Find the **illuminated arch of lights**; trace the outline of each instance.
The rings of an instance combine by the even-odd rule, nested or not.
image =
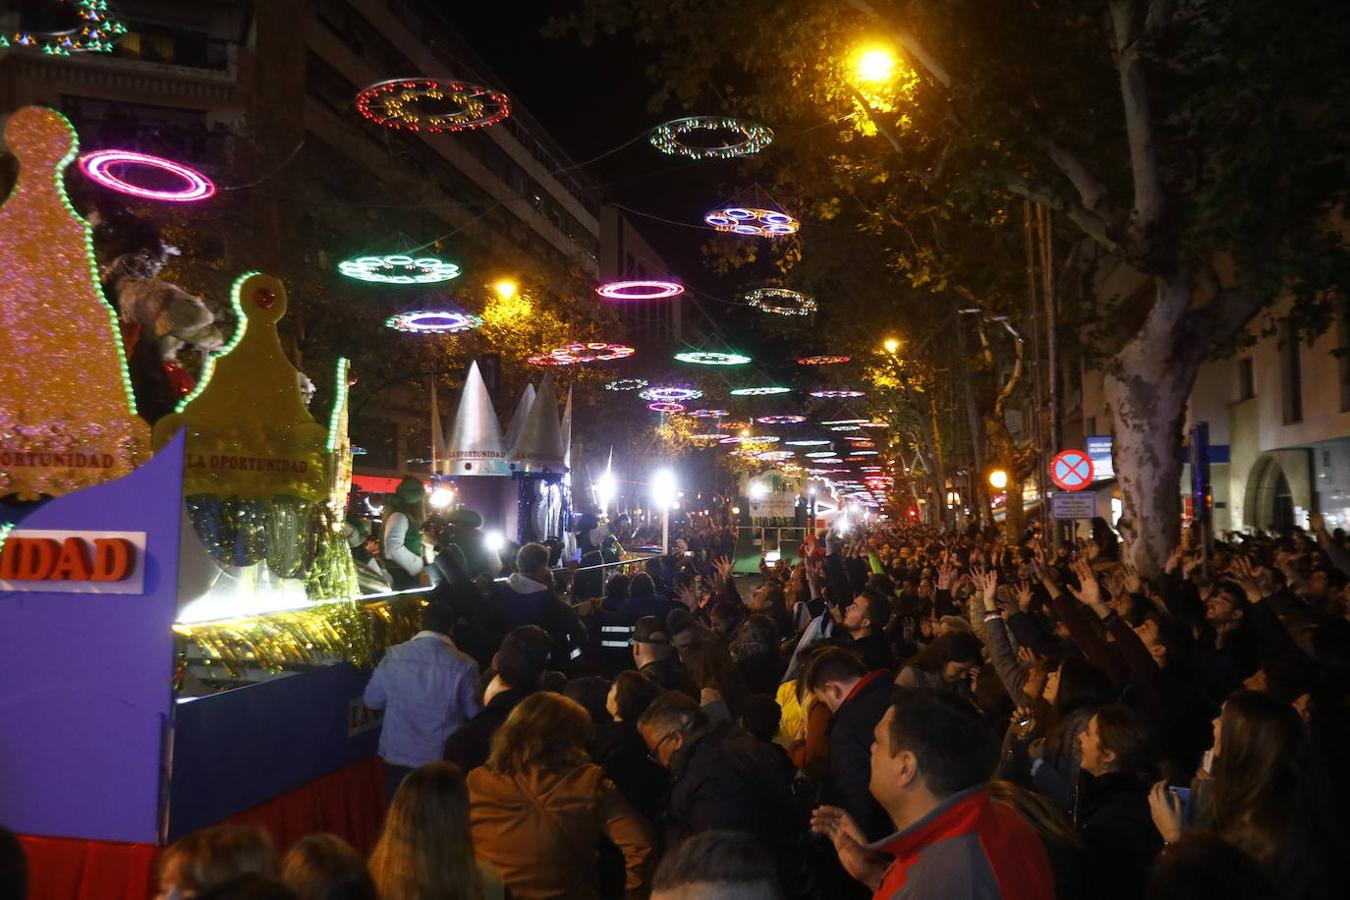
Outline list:
[[[830,389],[828,390],[818,390],[810,392],[808,395],[814,398],[829,399],[851,399],[865,396],[865,392],[860,390],[844,389]]]
[[[416,77],[388,79],[369,85],[357,94],[356,109],[367,120],[391,129],[430,133],[463,131],[487,127],[498,123],[510,115],[510,100],[505,94],[482,86],[453,80]],[[455,108],[447,112],[432,112],[427,108],[432,104],[452,104]]]
[[[625,378],[611,381],[605,384],[604,389],[617,392],[641,390],[649,384],[648,380],[638,378]]]
[[[596,362],[603,362],[626,358],[635,354],[636,350],[631,346],[598,342],[570,344],[553,350],[546,354],[541,354],[528,357],[526,362],[539,366],[563,366]]]
[[[725,436],[719,432],[712,432],[708,433],[702,433],[690,435],[689,439],[695,441],[720,442]]]
[[[725,444],[742,444],[746,445],[761,444],[771,444],[779,442],[779,437],[772,435],[760,435],[738,436],[732,436],[722,437],[720,443]]]
[[[851,361],[851,357],[844,355],[839,355],[833,356],[824,355],[818,356],[803,357],[797,360],[798,365],[811,366],[817,366],[841,364],[846,363]]]
[[[806,417],[801,415],[770,415],[755,418],[756,423],[767,425],[778,425],[799,424],[806,421]]]
[[[395,314],[385,321],[385,326],[404,333],[426,333],[449,334],[464,332],[479,327],[484,320],[479,316],[444,310],[415,310]]]
[[[720,430],[738,430],[751,427],[753,423],[748,420],[731,420],[724,422],[719,422],[715,427]]]
[[[789,235],[797,232],[800,228],[800,222],[793,217],[779,210],[732,206],[713,210],[704,215],[704,221],[718,231],[746,236],[762,236],[773,237]]]
[[[666,154],[683,156],[692,159],[724,159],[754,155],[772,143],[773,131],[765,126],[725,117],[699,116],[681,118],[666,122],[652,130],[648,140],[655,148]],[[684,139],[695,132],[729,132],[735,135],[735,140],[713,145],[690,143]]]
[[[825,446],[833,443],[829,440],[825,439],[801,439],[784,442],[790,446],[800,446],[804,447],[815,446]]]
[[[677,403],[689,400],[697,399],[703,396],[703,392],[695,388],[682,386],[659,386],[646,388],[638,394],[642,400]]]
[[[666,280],[631,280],[608,282],[596,288],[597,294],[610,300],[647,300],[662,299],[683,294],[685,289],[680,283]]]
[[[859,418],[844,418],[846,419],[828,420],[821,421],[821,424],[826,426],[847,425],[862,425],[870,420]]]
[[[681,413],[685,411],[685,407],[681,403],[670,401],[657,401],[648,404],[647,409],[661,413]]]
[[[889,423],[885,422],[871,421],[859,423],[861,428],[878,429],[885,429],[890,427]]]
[[[187,202],[205,199],[215,194],[215,185],[203,174],[185,165],[160,157],[131,151],[103,150],[81,156],[79,163],[81,170],[92,180],[109,189],[143,199],[177,202]],[[120,174],[114,174],[114,169],[121,170],[128,167],[141,167],[169,174],[182,181],[182,187],[172,190],[163,190],[145,187],[128,181]]]
[[[742,365],[751,362],[751,357],[742,354],[705,351],[689,351],[674,354],[674,359],[678,361],[691,364],[721,366],[729,366]]]
[[[817,303],[808,296],[799,292],[783,288],[765,287],[752,290],[741,296],[744,303],[765,313],[788,316],[805,316],[817,311]]]
[[[754,455],[756,459],[763,461],[780,461],[790,459],[795,455],[793,450],[770,450],[768,451],[761,451]]]
[[[830,430],[836,432],[849,432],[861,430],[861,425],[837,425],[830,427]]]
[[[694,418],[705,419],[712,419],[723,418],[729,415],[729,410],[706,408],[689,411],[688,415]]]
[[[428,284],[451,280],[460,274],[459,265],[434,257],[413,257],[404,253],[379,256],[363,256],[339,262],[338,269],[341,274],[352,279],[376,283],[395,284]]]
[[[760,387],[749,387],[733,389],[729,393],[733,396],[766,396],[782,394],[790,392],[790,388],[781,386],[764,386]]]

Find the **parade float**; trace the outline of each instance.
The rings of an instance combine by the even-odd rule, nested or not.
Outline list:
[[[89,227],[67,200],[62,179],[78,148],[72,126],[54,110],[30,106],[8,116],[3,137],[20,164],[16,183],[0,215],[0,525],[0,802],[0,822],[21,835],[32,866],[34,897],[146,897],[158,848],[190,830],[224,821],[263,823],[282,847],[305,832],[335,831],[362,848],[371,846],[381,814],[384,790],[375,752],[379,723],[360,702],[372,655],[417,630],[418,594],[359,597],[342,523],[352,472],[347,432],[347,362],[336,364],[332,407],[322,423],[307,410],[299,373],[285,357],[275,325],[287,312],[287,288],[278,278],[255,272],[238,277],[231,292],[233,334],[152,430],[138,413],[125,347],[127,319],[103,297]],[[102,170],[129,180],[126,168]]]

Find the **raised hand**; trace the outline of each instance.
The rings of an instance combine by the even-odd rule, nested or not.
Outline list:
[[[1258,603],[1262,601],[1263,597],[1258,576],[1249,558],[1242,556],[1235,556],[1232,561],[1228,573],[1242,588],[1249,602]]]
[[[996,570],[986,570],[981,567],[972,568],[972,578],[977,590],[981,592],[986,611],[992,612],[997,610],[996,598],[998,582],[998,575]]]
[[[1016,589],[1016,600],[1019,610],[1025,613],[1029,612],[1033,601],[1033,597],[1030,584],[1029,582],[1022,582]]]
[[[891,858],[867,848],[867,840],[854,820],[842,808],[830,806],[820,806],[813,809],[810,825],[812,832],[828,837],[835,848],[841,863],[851,876],[873,889],[878,887]]]
[[[957,572],[954,566],[946,564],[945,559],[946,554],[944,550],[944,561],[938,573],[937,586],[938,590],[950,590],[956,577]]]
[[[696,590],[691,586],[685,586],[676,592],[676,599],[687,608],[692,611],[696,609],[698,605],[698,595]]]
[[[1129,593],[1141,593],[1143,586],[1142,578],[1139,574],[1138,569],[1131,562],[1125,562],[1122,567],[1124,578],[1123,588]]]
[[[1183,548],[1179,542],[1173,549],[1164,566],[1164,572],[1169,575],[1174,573],[1180,565],[1183,553]]]
[[[1100,588],[1096,575],[1087,559],[1080,556],[1072,564],[1072,569],[1080,583],[1080,587],[1076,589],[1069,585],[1070,592],[1081,602],[1094,609],[1103,606]]]

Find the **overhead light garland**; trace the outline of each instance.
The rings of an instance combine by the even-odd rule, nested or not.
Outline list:
[[[623,345],[598,342],[570,344],[553,350],[546,354],[540,354],[528,357],[526,362],[538,366],[561,366],[618,360],[632,356],[637,352],[634,347]]]
[[[831,365],[847,363],[851,360],[851,357],[844,355],[838,355],[834,356],[816,356],[804,357],[797,360],[797,364],[805,366],[816,366]]]
[[[727,366],[743,365],[751,362],[751,357],[742,354],[706,351],[689,351],[675,354],[674,359],[681,362],[700,365]]]
[[[771,415],[758,417],[754,420],[760,424],[769,425],[778,425],[799,424],[806,421],[806,417],[801,415]]]
[[[825,439],[802,439],[784,442],[790,446],[808,447],[811,446],[824,446],[833,443],[829,440]]]
[[[746,236],[762,236],[773,237],[789,235],[797,232],[801,226],[797,219],[779,210],[735,206],[715,209],[705,214],[704,221],[718,231]]]
[[[745,429],[749,428],[753,423],[748,420],[730,420],[725,422],[719,422],[716,426],[717,429],[727,431]]]
[[[510,113],[510,100],[505,94],[482,86],[450,80],[418,77],[389,79],[369,85],[357,94],[356,109],[367,120],[392,129],[432,133],[461,131],[489,127],[507,118]],[[429,105],[449,102],[457,107],[449,112],[435,113],[428,110]]]
[[[780,386],[766,386],[762,387],[749,387],[733,389],[729,393],[733,396],[766,396],[783,394],[790,392],[791,388]]]
[[[845,425],[862,425],[870,421],[862,418],[844,418],[846,419],[828,420],[822,421],[821,424],[826,426]]]
[[[661,413],[681,413],[685,411],[685,407],[681,403],[670,401],[656,401],[648,404],[647,409]]]
[[[385,325],[395,330],[406,333],[425,333],[448,334],[464,332],[479,327],[483,321],[481,316],[443,310],[416,310],[399,313],[386,320]]]
[[[747,305],[766,313],[788,316],[804,316],[813,313],[818,309],[814,300],[802,293],[784,288],[765,287],[752,290],[741,296]]]
[[[834,451],[813,451],[805,453],[805,457],[816,459],[831,459],[835,457]]]
[[[730,414],[728,410],[706,408],[708,409],[699,409],[690,411],[686,414],[694,418],[705,419],[713,419],[722,418]]]
[[[652,130],[648,138],[653,147],[664,153],[694,159],[726,159],[754,155],[773,142],[773,131],[764,126],[724,117],[699,116],[682,118],[666,122]],[[712,145],[690,143],[684,139],[695,132],[729,132],[735,134],[736,140]]]
[[[694,441],[715,442],[721,441],[725,437],[721,433],[715,432],[709,433],[702,433],[690,435],[689,439]]]
[[[49,32],[27,31],[0,33],[0,50],[14,47],[36,49],[47,55],[66,56],[81,52],[111,52],[114,47],[114,39],[126,33],[126,25],[112,17],[108,10],[107,0],[74,0],[75,13],[79,21],[77,26],[66,30]]]
[[[779,437],[774,435],[756,435],[734,436],[723,437],[720,443],[725,444],[770,444],[779,442]]]
[[[109,189],[143,199],[176,202],[189,202],[205,199],[214,195],[216,191],[215,185],[203,174],[187,166],[164,158],[136,152],[117,150],[104,150],[83,155],[79,161],[80,168],[90,179]],[[138,167],[169,174],[182,181],[183,187],[173,190],[161,190],[134,184],[111,170]]]
[[[845,389],[843,390],[819,390],[810,392],[809,396],[822,399],[851,399],[865,396],[865,391]]]
[[[678,403],[684,401],[697,399],[703,396],[703,391],[694,388],[681,386],[660,386],[656,387],[650,387],[640,392],[639,397],[644,400]]]
[[[756,454],[756,458],[762,461],[780,461],[790,459],[795,455],[794,451],[788,450],[771,450],[767,451],[761,451]]]
[[[836,432],[849,432],[861,430],[861,426],[857,425],[838,425],[830,427],[830,430]]]
[[[860,427],[872,429],[885,429],[890,427],[889,423],[876,421],[867,421],[859,423]]]
[[[434,257],[413,257],[402,253],[381,256],[363,256],[339,262],[338,268],[340,273],[352,279],[376,283],[397,284],[421,284],[436,283],[451,280],[460,274],[459,265]]]
[[[597,294],[608,299],[617,300],[647,300],[662,299],[683,294],[685,289],[679,282],[664,280],[629,280],[608,282],[597,288]]]
[[[605,389],[611,391],[620,392],[640,390],[649,384],[648,380],[637,378],[625,378],[611,381],[605,384]]]

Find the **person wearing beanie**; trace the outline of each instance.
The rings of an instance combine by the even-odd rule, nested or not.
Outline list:
[[[384,525],[383,555],[388,566],[393,586],[396,590],[406,590],[429,582],[424,576],[423,540],[420,529],[425,516],[425,488],[421,480],[413,476],[404,476],[393,494],[387,495],[386,507],[388,511]]]

